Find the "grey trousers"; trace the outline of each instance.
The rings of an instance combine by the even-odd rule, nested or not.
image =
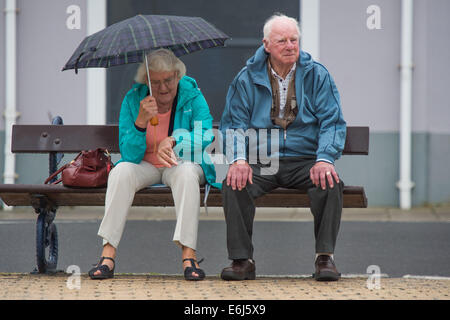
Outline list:
[[[253,172],[253,184],[249,184],[242,190],[234,190],[223,181],[222,192],[224,210],[227,230],[227,244],[229,260],[253,258],[253,249],[252,239],[255,210],[254,200],[278,187],[307,190],[311,205],[311,209],[314,219],[314,231],[316,243],[315,247],[316,253],[334,253],[335,246],[340,224],[343,201],[343,189],[344,185],[341,179],[339,184],[335,182],[333,188],[328,187],[324,190],[313,185],[310,176],[310,169],[315,165],[315,158],[307,157],[287,157],[279,159],[279,171],[271,175],[261,175],[261,169],[264,165],[251,165]]]

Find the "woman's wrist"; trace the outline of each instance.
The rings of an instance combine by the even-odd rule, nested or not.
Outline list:
[[[137,130],[142,132],[146,132],[146,127],[144,126],[142,126],[138,124],[135,122],[134,125]]]
[[[176,140],[173,136],[169,136],[170,139],[172,144],[172,148],[176,146]]]

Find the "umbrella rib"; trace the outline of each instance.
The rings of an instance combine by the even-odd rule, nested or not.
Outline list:
[[[139,50],[139,48],[136,37],[134,32],[134,28],[130,25],[132,24],[128,24],[129,27],[132,35],[135,46],[137,51]]]
[[[139,47],[137,42],[136,35],[135,35],[133,26],[130,24],[128,24],[128,26],[131,32],[133,40],[135,45],[136,51],[139,51]],[[123,54],[125,55],[126,62],[125,62],[127,65],[128,61],[128,53]]]
[[[96,47],[96,49],[99,49],[104,39],[107,34],[107,32],[104,32],[102,37],[98,43]],[[97,54],[98,50],[96,51],[95,51],[93,56],[92,59],[96,59],[97,58]]]
[[[180,22],[180,23],[193,37],[197,37],[197,35],[192,32],[184,23],[185,22]],[[203,51],[203,47],[201,45],[199,41],[197,41],[197,43]],[[186,51],[189,53],[189,50]]]
[[[167,18],[165,19],[168,26],[170,35],[172,40],[172,43],[175,43],[176,42],[174,38],[173,31],[169,20]]]
[[[176,41],[174,37],[173,32],[169,19],[166,18],[166,20],[172,40],[173,43],[176,43]],[[180,45],[183,47],[186,53],[189,53],[189,51],[185,44],[181,43]],[[187,44],[186,38],[184,38],[182,33],[181,32],[180,36]]]
[[[97,49],[94,53],[92,57],[93,58],[88,59],[86,63],[86,67],[89,67],[90,62],[92,61],[98,60],[97,55],[98,50],[100,47],[100,46],[104,39],[107,34],[108,33],[104,32],[99,42],[97,43],[96,48]],[[97,68],[98,66],[99,61],[97,61]]]
[[[191,23],[200,30],[204,32],[210,39],[210,41],[211,39],[216,47],[217,45],[217,44],[213,37],[204,29],[203,29],[197,25],[193,20]],[[205,20],[204,20],[206,24],[210,26],[211,28],[212,26]]]
[[[120,30],[121,29],[118,29],[115,34],[108,50],[106,57],[108,59],[107,64],[108,62],[108,68],[110,65],[110,61],[109,56],[110,58],[110,52],[114,43],[115,43],[117,36]],[[103,56],[99,63],[100,66],[102,60],[103,60],[104,57]]]
[[[146,18],[145,16],[141,15],[138,16],[140,17],[145,21],[150,32],[151,33],[154,47],[158,47],[157,46],[155,35],[153,31],[153,29],[150,23]]]

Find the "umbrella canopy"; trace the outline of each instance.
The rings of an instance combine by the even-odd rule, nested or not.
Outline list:
[[[148,51],[160,48],[166,48],[172,50],[176,56],[180,56],[212,47],[224,46],[225,40],[230,39],[227,35],[200,17],[190,17],[159,15],[137,15],[137,16],[121,21],[85,38],[63,68],[65,70],[82,68],[99,67],[108,67],[132,63],[143,62]]]

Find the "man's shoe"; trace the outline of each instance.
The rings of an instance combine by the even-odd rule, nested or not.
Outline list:
[[[318,281],[335,281],[339,280],[341,275],[338,271],[331,256],[325,255],[319,255],[316,260],[315,263],[315,273],[313,274],[313,278]]]
[[[230,266],[223,269],[221,274],[221,278],[228,281],[231,280],[238,280],[236,281],[245,280],[255,280],[255,261],[248,259],[240,259],[238,260],[234,260]]]

